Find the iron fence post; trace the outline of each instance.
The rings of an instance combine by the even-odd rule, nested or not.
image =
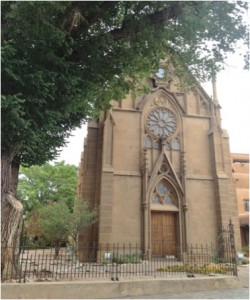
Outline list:
[[[234,266],[233,270],[233,274],[234,276],[238,276],[237,268],[236,251],[235,247],[234,232],[234,227],[230,218],[229,223],[229,235],[231,250],[232,262]]]

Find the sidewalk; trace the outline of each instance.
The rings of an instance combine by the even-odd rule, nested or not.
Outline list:
[[[238,267],[238,274],[240,285],[240,287],[247,288],[249,288],[249,265],[243,265]]]
[[[235,288],[224,288],[212,290],[210,289],[205,289],[201,291],[193,291],[183,290],[182,292],[168,293],[160,293],[148,296],[147,295],[138,297],[126,297],[127,299],[131,298],[138,299],[249,299],[249,265],[244,266],[238,266],[239,287]]]
[[[156,278],[138,279],[134,278],[129,280],[113,281],[105,281],[101,280],[95,281],[88,281],[54,282],[10,283],[2,283],[2,298],[5,299],[87,299],[135,298],[150,298],[148,299],[156,298],[169,299],[173,298],[178,299],[180,294],[181,294],[185,291],[190,294],[194,294],[198,291],[203,292],[205,290],[211,293],[222,289],[229,292],[233,289],[241,289],[248,290],[245,288],[239,288],[239,281],[237,277],[231,276],[219,276],[208,277],[182,278]],[[186,292],[182,298],[188,299]],[[246,279],[245,278],[242,284],[245,284]],[[177,297],[170,297],[175,294]],[[205,297],[197,297],[201,298]]]

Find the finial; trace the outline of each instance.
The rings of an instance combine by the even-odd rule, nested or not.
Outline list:
[[[214,104],[218,104],[217,91],[217,85],[216,78],[215,76],[212,80],[213,94],[213,101],[216,103]]]

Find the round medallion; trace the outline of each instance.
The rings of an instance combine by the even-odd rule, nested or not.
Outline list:
[[[147,118],[146,125],[147,129],[154,137],[163,139],[171,136],[175,133],[177,126],[177,121],[176,117],[173,112],[167,109],[168,108],[160,107],[162,108],[157,108],[151,111],[148,116]]]

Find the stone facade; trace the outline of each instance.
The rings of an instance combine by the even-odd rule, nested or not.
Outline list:
[[[155,76],[149,80],[152,84],[151,92],[134,100],[130,95],[120,102],[112,102],[112,109],[101,113],[98,120],[89,122],[88,131],[80,166],[78,182],[78,195],[93,205],[99,205],[99,221],[87,231],[79,233],[79,246],[89,243],[129,243],[141,245],[145,256],[158,252],[155,244],[167,241],[166,255],[178,255],[185,251],[186,244],[215,243],[218,229],[222,226],[227,226],[231,218],[235,229],[236,249],[240,248],[240,238],[235,185],[232,177],[229,139],[226,131],[221,128],[220,107],[215,94],[212,100],[199,84],[187,92],[182,89],[180,80],[173,78],[162,79]]]
[[[242,247],[249,246],[249,154],[239,154],[233,153],[235,154],[231,154],[232,161],[232,165],[233,177],[236,183],[236,189],[238,205],[239,217],[240,223],[241,243]]]

